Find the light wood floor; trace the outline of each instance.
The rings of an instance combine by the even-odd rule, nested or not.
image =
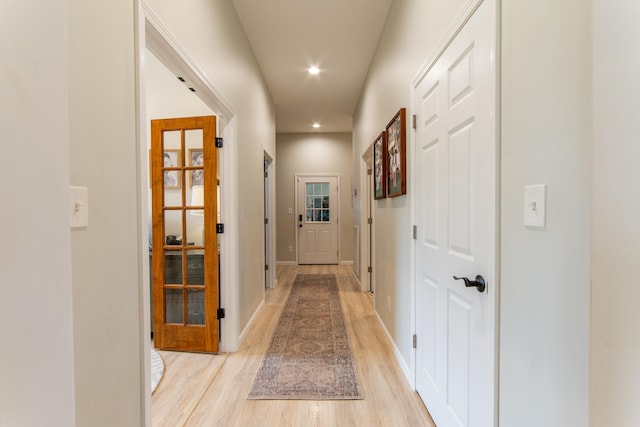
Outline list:
[[[160,351],[165,363],[165,374],[152,398],[152,414],[153,426],[262,426],[266,427],[307,426],[435,426],[418,395],[412,391],[394,357],[387,339],[374,314],[368,294],[359,291],[350,266],[277,266],[278,286],[268,291],[264,305],[238,352],[220,355],[210,355]],[[362,388],[364,400],[342,401],[292,401],[246,400],[247,395],[260,363],[270,343],[271,336],[297,273],[318,274],[332,273],[337,276],[350,346],[354,354]]]

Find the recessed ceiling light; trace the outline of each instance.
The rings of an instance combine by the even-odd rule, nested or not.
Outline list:
[[[315,75],[319,74],[320,71],[318,67],[313,66],[308,69],[309,74]]]
[[[316,128],[320,128],[320,124],[318,123],[313,123],[312,127],[318,129]]]

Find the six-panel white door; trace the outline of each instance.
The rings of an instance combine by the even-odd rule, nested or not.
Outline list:
[[[298,216],[297,220],[298,234],[298,264],[338,264],[338,258],[338,178],[334,176],[303,176],[297,178],[297,206]]]
[[[496,201],[497,142],[496,138],[495,5],[494,0],[485,0],[449,45],[413,88],[412,100],[417,119],[415,147],[417,240],[416,245],[416,387],[437,425],[441,427],[476,426],[493,426],[495,422],[495,403]],[[487,288],[482,292],[453,279],[454,275],[474,280],[478,274],[487,281]]]

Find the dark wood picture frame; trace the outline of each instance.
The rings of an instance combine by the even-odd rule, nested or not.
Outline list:
[[[401,108],[386,126],[387,143],[386,154],[387,197],[394,197],[403,195],[407,193],[406,186],[406,108]]]
[[[386,197],[387,177],[386,169],[387,165],[386,152],[387,154],[386,141],[386,132],[383,130],[373,143],[373,181],[374,199],[377,200],[382,199]]]

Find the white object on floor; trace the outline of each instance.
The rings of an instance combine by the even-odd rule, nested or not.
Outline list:
[[[151,361],[151,392],[153,393],[157,387],[164,373],[164,363],[159,353],[155,349],[151,349],[150,353]]]

